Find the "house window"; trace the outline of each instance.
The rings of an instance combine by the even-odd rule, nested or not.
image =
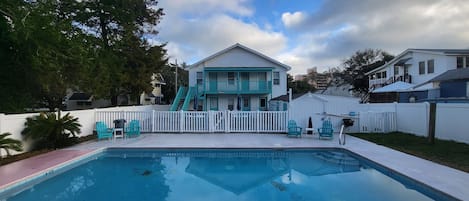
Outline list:
[[[387,76],[387,74],[385,70],[383,73],[382,71],[382,78],[386,78]]]
[[[229,98],[228,101],[228,110],[233,111],[234,109],[234,99],[233,98]]]
[[[259,104],[259,109],[262,110],[266,110],[267,104],[267,99],[266,97],[262,97],[258,100],[260,101]]]
[[[395,77],[397,75],[399,75],[399,66],[394,66],[394,73]]]
[[[202,85],[203,81],[203,73],[201,72],[197,72],[196,78],[197,80],[197,85]]]
[[[469,68],[469,56],[466,56],[465,59],[466,63],[465,61],[465,67],[468,68]]]
[[[380,79],[382,74],[380,73],[375,74],[377,75],[377,79]]]
[[[273,72],[273,84],[275,85],[279,85],[280,83],[280,77],[279,72]]]
[[[423,61],[419,62],[419,74],[425,74],[425,63],[426,62]]]
[[[228,84],[230,85],[234,85],[235,75],[235,73],[233,72],[228,72]]]
[[[464,57],[457,57],[457,63],[456,67],[458,68],[462,68],[464,65]]]
[[[432,59],[433,60],[428,60],[427,63],[427,72],[428,74],[433,73],[434,73],[434,60]]]

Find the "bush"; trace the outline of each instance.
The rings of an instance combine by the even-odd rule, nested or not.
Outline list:
[[[44,149],[55,149],[64,147],[69,146],[74,144],[78,142],[76,134],[81,133],[80,128],[81,126],[78,122],[78,118],[75,118],[68,113],[65,116],[61,117],[59,112],[59,117],[54,113],[40,113],[39,115],[27,118],[26,121],[24,130],[21,133],[25,139],[30,139],[34,140],[33,145],[33,150]]]
[[[7,156],[10,156],[10,150],[13,150],[18,152],[23,151],[22,144],[22,142],[18,140],[9,138],[6,137],[12,134],[10,133],[3,133],[1,134],[0,135],[0,150],[2,149],[6,151]],[[2,157],[0,154],[0,158]]]

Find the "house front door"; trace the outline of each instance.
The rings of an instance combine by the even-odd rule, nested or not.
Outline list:
[[[242,111],[250,111],[250,97],[243,97],[242,100]]]

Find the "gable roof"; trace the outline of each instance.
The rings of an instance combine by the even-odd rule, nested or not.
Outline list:
[[[431,54],[445,55],[449,56],[464,55],[469,55],[469,49],[421,49],[409,48],[404,51],[395,57],[395,58],[381,66],[370,71],[364,74],[367,75],[376,72],[385,68],[390,64],[395,62],[398,61],[403,60],[406,58],[401,58],[405,55],[410,52],[415,52]],[[408,61],[407,59],[404,63]]]
[[[220,51],[193,64],[189,66],[189,68],[193,68],[201,64],[202,63],[212,59],[230,51],[236,48],[240,48],[246,51],[258,56],[262,58],[278,65],[281,66],[287,70],[291,70],[291,67],[276,60],[261,53],[257,51],[247,47],[238,43],[237,43],[233,45]]]
[[[393,92],[404,91],[409,89],[415,86],[415,85],[405,82],[399,81],[394,83],[393,83],[377,89],[374,90],[370,93],[376,93],[389,92]]]
[[[289,102],[289,95],[287,92],[287,94],[275,97],[271,99],[271,101],[275,101],[277,100],[282,101]],[[307,93],[295,93],[293,94],[292,95],[292,100],[293,100],[302,96]]]
[[[73,93],[68,100],[86,101],[89,101],[90,100],[92,96],[89,94],[84,93],[80,92],[75,92],[77,93]]]
[[[437,76],[429,81],[430,82],[446,81],[457,80],[465,80],[469,79],[469,68],[459,68],[461,69],[457,69],[449,70]]]

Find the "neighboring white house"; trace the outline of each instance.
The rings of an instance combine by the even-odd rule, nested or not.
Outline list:
[[[153,73],[151,77],[151,84],[153,88],[152,92],[147,94],[148,93],[143,92],[141,95],[140,100],[140,104],[143,105],[158,104],[162,104],[162,100],[164,96],[162,93],[162,86],[167,84],[166,83],[163,77],[160,73]]]
[[[237,43],[189,66],[189,83],[190,87],[186,92],[175,98],[174,104],[180,104],[183,97],[186,97],[184,106],[191,105],[190,109],[205,110],[241,110],[245,111],[258,110],[268,110],[267,104],[270,99],[287,93],[287,71],[292,68],[281,63],[259,52]],[[197,106],[194,108],[194,101]]]
[[[432,93],[428,91],[439,88],[428,81],[449,70],[469,67],[469,49],[407,49],[389,62],[365,74],[369,76],[369,91],[373,93],[380,88],[387,85],[391,85],[399,81],[409,83],[411,87],[403,89],[397,88],[396,91],[385,91],[388,92],[400,92],[405,91],[409,92],[416,91],[424,92],[417,95],[427,98],[434,98],[438,96],[438,93]],[[400,97],[396,96],[395,99],[407,99],[408,97]],[[409,97],[415,99],[417,97]],[[398,86],[403,86],[402,84]]]

